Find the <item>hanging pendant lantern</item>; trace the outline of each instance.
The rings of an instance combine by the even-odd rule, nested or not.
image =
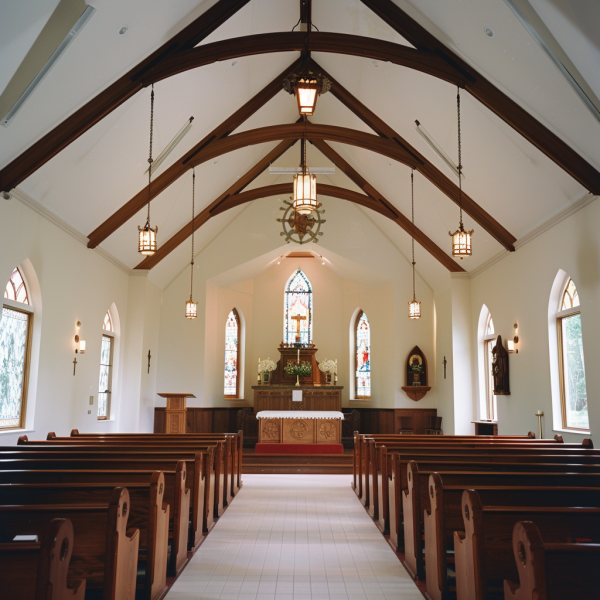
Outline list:
[[[472,235],[475,230],[465,230],[462,217],[462,171],[461,148],[461,127],[460,104],[460,88],[457,88],[457,104],[458,126],[458,166],[459,188],[459,204],[460,212],[458,229],[454,233],[448,232],[452,239],[452,255],[462,259],[466,256],[472,256]]]
[[[297,100],[299,113],[301,115],[312,116],[315,112],[318,94],[319,92],[319,83],[317,78],[310,75],[307,75],[298,79],[295,85],[295,95]]]
[[[194,319],[198,316],[197,309],[197,304],[199,303],[193,301],[193,280],[194,258],[194,245],[195,223],[195,169],[193,169],[192,184],[193,182],[192,201],[192,236],[191,267],[190,299],[185,304],[185,317],[189,319]]]
[[[296,212],[301,215],[308,215],[318,208],[317,191],[317,180],[316,175],[309,173],[306,164],[306,142],[303,138],[301,148],[301,164],[302,172],[294,175],[293,186],[293,207]]]
[[[409,318],[414,320],[421,318],[421,302],[416,301],[415,284],[415,265],[416,265],[414,257],[414,169],[411,173],[411,195],[412,217],[412,228],[413,232],[412,241],[412,264],[413,286],[413,299],[408,303],[409,309]]]
[[[153,161],[152,156],[153,128],[154,102],[154,90],[152,85],[151,98],[150,133],[149,167],[148,172],[149,177],[148,190],[148,204],[147,219],[143,228],[138,226],[138,252],[143,255],[148,256],[152,256],[157,250],[157,235],[158,227],[152,228],[150,224],[150,205],[152,197],[151,195],[152,165]]]

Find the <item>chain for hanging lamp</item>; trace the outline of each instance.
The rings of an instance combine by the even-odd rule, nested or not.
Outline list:
[[[197,316],[197,302],[193,302],[193,283],[194,261],[194,245],[195,223],[195,168],[192,171],[192,181],[193,185],[192,194],[192,233],[191,256],[191,272],[190,293],[190,297],[189,301],[186,301],[185,310],[185,317],[189,319],[195,319]]]
[[[461,258],[472,255],[472,235],[474,230],[467,231],[464,227],[462,216],[462,173],[461,142],[461,125],[460,102],[460,88],[457,88],[457,104],[458,126],[458,166],[459,188],[459,202],[460,216],[458,229],[454,233],[448,232],[452,239],[452,255],[457,256]]]
[[[150,205],[152,197],[151,193],[152,167],[153,160],[152,156],[153,134],[154,102],[154,89],[152,84],[151,98],[150,131],[149,160],[148,161],[149,165],[148,174],[149,179],[148,188],[148,202],[147,219],[143,228],[138,226],[138,252],[143,255],[147,256],[151,256],[157,251],[157,235],[158,227],[151,228],[150,221]]]
[[[416,301],[415,283],[415,269],[414,246],[414,170],[411,170],[411,195],[412,217],[412,266],[413,288],[413,297],[412,301],[408,303],[409,309],[409,319],[419,319],[421,316],[421,302]]]

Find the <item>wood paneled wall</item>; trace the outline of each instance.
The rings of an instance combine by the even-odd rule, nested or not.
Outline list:
[[[429,418],[437,415],[437,409],[385,409],[355,408],[360,414],[360,433],[377,434],[397,433],[400,428],[400,417],[411,417],[415,434],[425,433]],[[236,407],[228,408],[206,407],[188,407],[186,415],[186,433],[224,433],[237,431],[237,414],[240,409]],[[165,408],[158,406],[155,410],[154,432],[164,432],[165,422]]]

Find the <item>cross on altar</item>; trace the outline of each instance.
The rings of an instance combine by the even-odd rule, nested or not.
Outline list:
[[[296,342],[300,343],[300,322],[307,319],[307,316],[296,315],[291,317],[291,320],[295,320],[297,324],[296,341]]]

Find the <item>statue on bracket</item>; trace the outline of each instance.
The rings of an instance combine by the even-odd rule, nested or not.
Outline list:
[[[428,373],[427,360],[424,354],[417,345],[410,352],[406,361],[405,372],[406,385],[402,389],[412,400],[417,401],[423,398],[431,388],[428,384]]]
[[[493,360],[492,361],[492,373],[494,385],[493,394],[496,395],[510,395],[509,376],[508,353],[503,345],[501,336],[499,335],[492,351]]]

